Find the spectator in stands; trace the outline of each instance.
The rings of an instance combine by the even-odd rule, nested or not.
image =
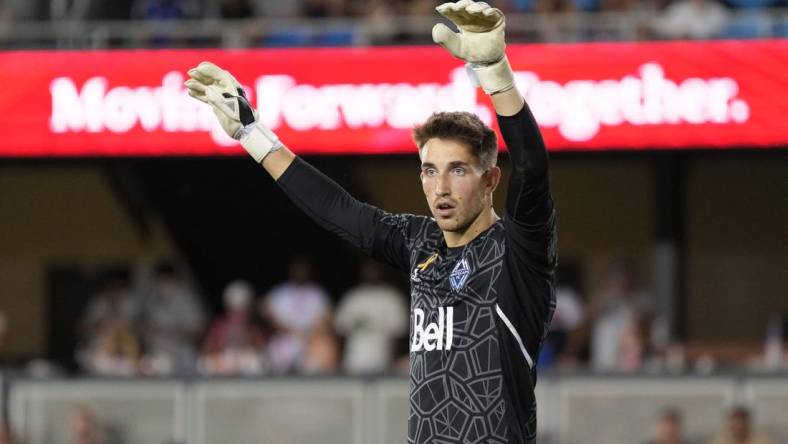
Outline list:
[[[535,9],[538,14],[553,14],[574,12],[576,9],[575,4],[569,0],[535,0]]]
[[[656,427],[654,438],[647,443],[650,444],[686,444],[683,434],[683,418],[680,410],[672,407],[667,407],[660,413]]]
[[[589,303],[589,316],[592,325],[591,338],[591,362],[593,370],[600,371],[633,370],[630,363],[633,358],[631,354],[635,351],[640,350],[637,357],[639,362],[642,354],[647,348],[648,344],[637,344],[641,337],[636,335],[644,328],[648,331],[648,321],[653,309],[653,302],[649,294],[638,286],[634,263],[628,259],[622,259],[615,262],[608,271],[602,290]]]
[[[77,361],[86,372],[96,375],[109,376],[131,376],[136,374],[140,351],[140,345],[134,330],[139,308],[138,302],[128,286],[128,270],[118,269],[107,272],[102,276],[99,289],[90,299],[80,322],[81,344],[77,350]]]
[[[342,17],[347,16],[349,11],[348,6],[348,2],[344,0],[306,0],[302,7],[302,16],[310,18],[321,18]]]
[[[17,438],[13,432],[9,423],[4,417],[0,416],[0,444],[18,444],[19,442]]]
[[[615,370],[621,372],[637,372],[641,370],[649,357],[650,347],[650,319],[646,313],[642,312],[635,312],[627,321],[620,332],[618,339],[618,350],[616,356]]]
[[[577,10],[576,4],[571,0],[533,0],[539,34],[534,36],[522,35],[521,37],[537,39],[541,41],[551,42],[571,40],[570,41],[580,40],[582,35],[576,24],[576,19],[570,14]]]
[[[242,19],[251,18],[254,14],[253,8],[248,0],[222,0],[220,6],[220,14],[223,19]]]
[[[365,4],[363,11],[364,20],[367,22],[367,26],[371,33],[370,39],[372,44],[380,44],[390,42],[396,40],[398,29],[395,22],[391,18],[396,15],[396,11],[394,3],[383,0],[373,0]]]
[[[765,435],[753,432],[751,421],[751,412],[747,407],[741,406],[734,406],[731,410],[728,416],[728,420],[727,427],[719,433],[719,434],[710,444],[774,444],[773,440]]]
[[[104,434],[92,409],[86,405],[79,404],[73,407],[69,418],[69,444],[106,444]]]
[[[132,11],[133,17],[137,19],[160,21],[168,21],[199,17],[200,11],[196,2],[189,0],[136,0],[133,6]]]
[[[278,0],[254,0],[252,5],[256,16],[271,18],[297,17],[303,8],[303,0],[290,0],[286,1]]]
[[[304,258],[297,258],[290,264],[288,281],[273,288],[262,301],[261,310],[263,318],[267,320],[273,328],[275,333],[268,346],[268,354],[275,372],[288,372],[297,370],[301,364],[308,339],[330,320],[331,309],[327,293],[318,285],[312,281],[312,271],[310,262]]]
[[[152,47],[163,47],[174,46],[177,42],[172,33],[172,22],[185,19],[192,19],[201,18],[204,11],[202,11],[197,0],[136,0],[132,8],[132,19],[152,21],[154,24],[147,44]]]
[[[255,324],[252,318],[252,304],[254,296],[254,291],[251,285],[245,281],[238,280],[227,284],[223,294],[224,305],[226,311],[225,315],[214,321],[206,338],[199,364],[200,372],[204,374],[217,375],[258,374],[262,372],[262,352],[263,337],[261,329]]]
[[[153,367],[164,373],[188,373],[192,371],[195,361],[195,341],[201,333],[204,325],[204,316],[202,307],[196,294],[191,287],[177,271],[174,266],[168,263],[163,263],[157,266],[153,284],[144,297],[142,303],[141,316],[144,342],[148,353],[147,362],[156,363]]]
[[[655,19],[652,26],[653,31],[660,37],[672,39],[707,39],[719,36],[729,19],[729,13],[726,8],[715,0],[677,0],[667,6],[662,14]]]
[[[435,12],[435,7],[442,3],[444,3],[440,1],[410,0],[405,6],[406,10],[406,15],[415,16],[432,16]]]
[[[555,291],[556,297],[556,307],[550,328],[550,332],[545,341],[540,352],[539,361],[539,366],[546,368],[560,362],[567,364],[574,364],[578,358],[578,352],[575,337],[579,328],[583,325],[585,313],[583,300],[576,291],[577,283],[577,271],[574,267],[560,266],[557,272],[557,283]]]
[[[336,331],[346,337],[342,367],[346,373],[370,373],[383,372],[389,369],[393,355],[393,340],[406,333],[408,326],[408,312],[405,296],[394,287],[383,282],[380,266],[375,262],[368,260],[362,264],[360,273],[361,283],[347,292],[342,298],[337,310],[334,323]]]
[[[337,340],[333,332],[328,324],[323,324],[307,338],[303,358],[297,369],[298,373],[314,375],[335,373],[339,367],[339,348]]]
[[[88,349],[78,355],[78,359],[86,371],[94,375],[105,376],[120,376],[129,377],[137,374],[140,355],[140,348],[138,340],[126,323],[118,321],[103,326],[91,343]]]
[[[115,270],[107,273],[102,279],[99,291],[91,297],[83,315],[80,328],[83,339],[89,339],[94,337],[111,324],[122,322],[133,328],[137,319],[139,307],[137,298],[130,290],[128,283],[128,270]]]

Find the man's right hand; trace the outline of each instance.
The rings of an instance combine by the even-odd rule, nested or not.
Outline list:
[[[190,79],[185,82],[189,95],[211,106],[221,126],[230,137],[240,140],[241,144],[254,159],[259,163],[271,152],[282,148],[282,144],[274,133],[258,121],[257,113],[248,101],[242,86],[229,72],[210,62],[201,62],[198,66],[188,71]]]

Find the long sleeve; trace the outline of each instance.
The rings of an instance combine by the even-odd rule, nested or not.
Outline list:
[[[360,202],[332,180],[300,158],[296,158],[293,162],[277,181],[278,185],[295,204],[319,225],[337,235],[376,258],[402,270],[409,270],[409,235],[410,221],[417,216],[405,215],[393,215],[373,206]]]
[[[508,149],[512,165],[512,170],[506,205],[506,214],[507,231],[514,247],[526,262],[545,271],[554,268],[556,259],[555,244],[555,213],[549,185],[547,151],[535,120],[526,103],[520,112],[512,116],[498,116],[499,127]]]
[[[518,114],[507,117],[498,116],[498,121],[511,158],[512,168],[505,215],[503,219],[507,244],[503,280],[499,290],[498,307],[508,322],[506,327],[519,334],[520,342],[509,341],[501,346],[512,351],[506,355],[516,356],[518,349],[527,355],[532,372],[531,381],[521,380],[520,386],[534,385],[536,380],[535,366],[541,346],[547,334],[556,304],[554,288],[554,272],[557,260],[556,254],[555,213],[549,187],[547,152],[537,125],[526,104]],[[516,364],[507,370],[513,375],[518,375]],[[520,375],[512,378],[524,378]]]

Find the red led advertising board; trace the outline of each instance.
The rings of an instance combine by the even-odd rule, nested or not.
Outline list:
[[[25,51],[0,53],[6,87],[0,95],[1,156],[128,156],[241,154],[242,150],[218,128],[209,107],[188,97],[183,87],[186,70],[208,59],[231,71],[245,87],[264,121],[297,153],[362,154],[415,152],[409,130],[437,110],[465,110],[474,112],[494,126],[494,115],[488,98],[472,86],[460,62],[438,47],[400,47],[388,48],[96,51]],[[520,89],[530,105],[551,151],[767,148],[788,146],[788,77],[788,40],[748,41],[574,44],[568,45],[510,45],[507,50]]]

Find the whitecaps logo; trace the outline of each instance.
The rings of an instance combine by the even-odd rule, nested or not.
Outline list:
[[[450,281],[452,288],[456,291],[462,288],[465,284],[470,274],[470,267],[466,259],[463,258],[461,261],[459,261],[453,270],[450,275]]]

